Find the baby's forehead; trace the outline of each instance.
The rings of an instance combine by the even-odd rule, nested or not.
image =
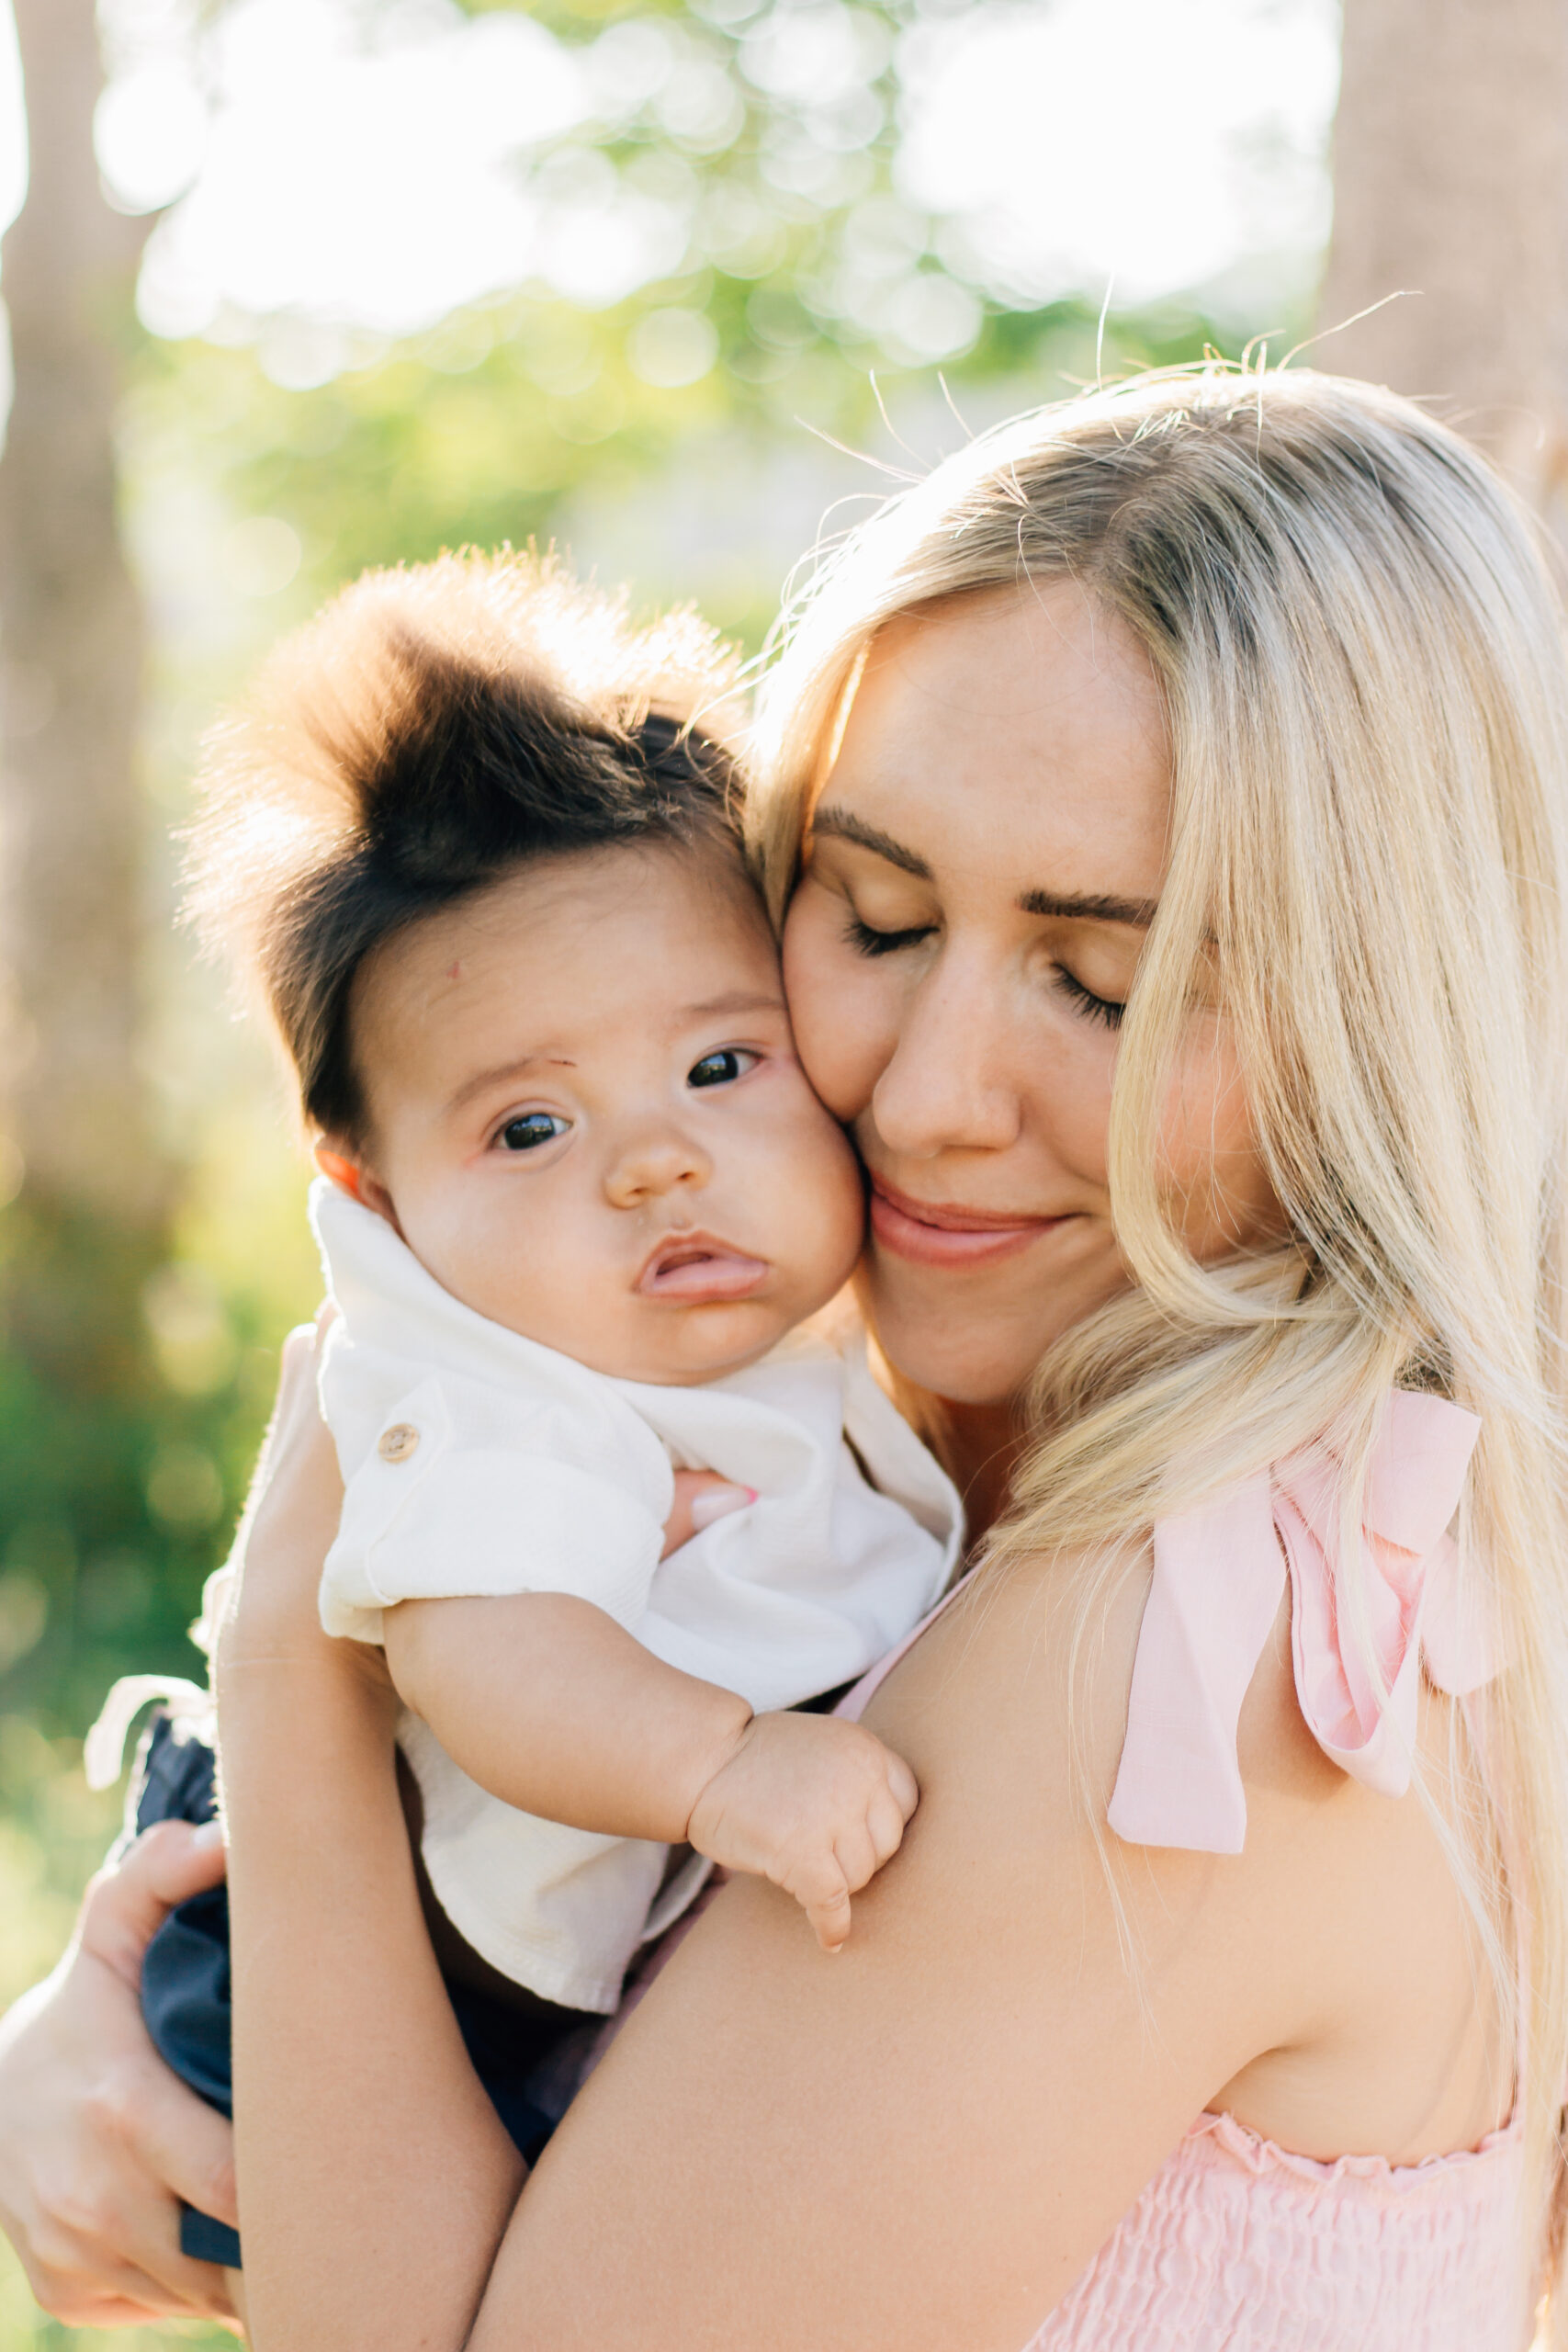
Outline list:
[[[616,846],[528,862],[408,927],[374,951],[356,983],[353,1024],[363,1079],[372,1091],[390,1069],[413,1077],[428,1062],[431,1080],[499,1039],[555,1041],[655,1032],[705,1012],[783,1006],[778,949],[759,895],[728,843]]]

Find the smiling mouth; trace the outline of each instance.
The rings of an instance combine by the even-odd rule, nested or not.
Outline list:
[[[874,1173],[871,1179],[870,1221],[875,1239],[897,1256],[930,1265],[968,1266],[1011,1255],[1071,1220],[1065,1216],[1023,1216],[979,1210],[954,1204],[924,1204],[903,1194]]]
[[[701,1231],[667,1234],[645,1262],[634,1287],[638,1295],[684,1306],[748,1298],[762,1284],[770,1272],[768,1262],[739,1250],[717,1237]]]

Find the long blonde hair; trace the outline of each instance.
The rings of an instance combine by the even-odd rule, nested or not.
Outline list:
[[[1560,605],[1530,523],[1484,461],[1454,435],[1395,395],[1314,374],[1207,368],[1151,376],[1021,418],[975,442],[884,509],[827,560],[787,616],[759,711],[751,840],[775,910],[788,898],[810,801],[831,761],[868,646],[886,621],[958,594],[1071,576],[1134,633],[1167,702],[1174,787],[1168,875],[1122,1029],[1109,1136],[1112,1216],[1136,1285],[1053,1348],[1033,1385],[1040,1431],[991,1557],[1108,1555],[1167,1513],[1324,1437],[1343,1455],[1346,1529],[1357,1528],[1367,1461],[1390,1385],[1438,1390],[1483,1420],[1460,1530],[1464,1573],[1498,1621],[1504,1666],[1489,1703],[1486,1765],[1506,1820],[1509,1901],[1529,1933],[1523,2104],[1535,2181],[1557,2180],[1556,2132],[1568,2071],[1568,1455],[1564,1442],[1564,1189],[1568,1111],[1568,683]],[[1260,1144],[1289,1238],[1224,1265],[1195,1263],[1161,1183],[1156,1136],[1171,1061],[1200,989],[1216,984],[1241,1055]],[[1361,1592],[1346,1589],[1340,1614],[1365,1633]]]

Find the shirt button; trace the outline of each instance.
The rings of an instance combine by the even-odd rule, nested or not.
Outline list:
[[[381,1459],[390,1464],[399,1464],[412,1457],[420,1442],[420,1433],[416,1427],[407,1422],[389,1426],[379,1438],[377,1450]]]

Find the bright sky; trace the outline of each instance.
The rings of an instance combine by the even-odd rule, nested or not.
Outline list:
[[[457,305],[536,277],[580,303],[606,304],[679,267],[689,250],[748,233],[712,187],[736,114],[734,96],[679,17],[623,22],[573,51],[522,11],[468,18],[437,0],[230,0],[196,84],[189,64],[193,0],[101,0],[117,74],[99,113],[99,153],[107,178],[129,210],[175,201],[150,242],[141,303],[157,332],[243,334],[249,323],[288,313],[318,339],[294,364],[298,382],[329,372],[350,335],[389,336],[426,329]],[[1128,303],[1261,269],[1281,282],[1310,266],[1328,225],[1325,147],[1337,75],[1337,7],[1330,0],[942,0],[900,40],[898,189],[909,215],[935,215],[937,250],[956,272],[1004,300],[1031,302],[1075,289]],[[746,77],[814,129],[818,193],[850,197],[877,109],[869,84],[886,54],[878,21],[835,0],[783,0],[754,17],[742,0],[705,0],[730,26],[750,27],[740,53]],[[667,150],[642,172],[618,170],[587,142],[536,164],[544,145],[650,107],[704,175]],[[0,220],[15,213],[25,182],[25,151],[8,0],[0,0]],[[936,357],[967,339],[976,313],[961,300],[908,331]],[[865,231],[887,266],[911,268],[921,237],[883,208]]]

